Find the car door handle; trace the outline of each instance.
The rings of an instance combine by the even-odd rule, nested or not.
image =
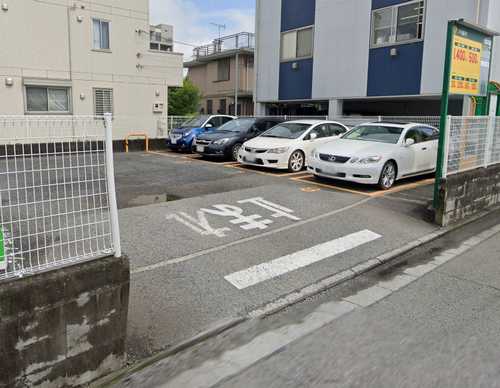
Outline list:
[[[427,150],[427,147],[423,147],[422,150],[425,150],[423,151]]]

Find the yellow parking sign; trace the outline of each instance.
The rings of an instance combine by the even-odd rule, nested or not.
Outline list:
[[[450,93],[454,94],[475,95],[480,95],[480,90],[481,68],[482,47],[481,43],[456,34],[453,41],[453,48],[451,62],[451,70]]]

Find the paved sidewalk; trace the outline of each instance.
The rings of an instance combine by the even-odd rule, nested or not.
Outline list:
[[[500,329],[500,229],[496,214],[482,221],[484,229],[476,231],[470,226],[410,254],[400,262],[382,268],[268,319],[251,321],[232,331],[163,361],[126,379],[121,386],[164,387],[304,387],[363,387],[367,386],[444,387],[500,386]]]

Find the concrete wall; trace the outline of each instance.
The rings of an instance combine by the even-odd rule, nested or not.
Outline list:
[[[125,342],[128,307],[130,274],[128,259],[109,258],[88,262],[22,279],[0,282],[0,387],[48,386],[52,387],[77,386],[88,383],[123,366],[125,359]]]
[[[98,3],[75,1],[75,7],[70,7],[74,3],[63,0],[53,0],[49,2],[33,0],[8,1],[9,11],[0,11],[0,36],[5,37],[0,46],[0,114],[25,115],[25,98],[24,87],[27,79],[41,79],[47,87],[61,80],[68,81],[71,88],[72,105],[70,110],[77,115],[94,115],[93,88],[112,88],[114,97],[114,114],[124,116],[141,116],[151,137],[156,137],[156,122],[162,115],[153,113],[153,102],[163,102],[167,106],[168,86],[182,86],[182,55],[173,53],[157,53],[149,50],[149,0],[106,0]],[[110,51],[94,50],[92,46],[92,17],[110,20]],[[115,132],[115,138],[124,138],[127,132],[139,130],[133,126],[122,126],[119,132]],[[4,79],[8,77],[14,79],[14,86],[6,87]],[[139,29],[145,33],[136,33]]]
[[[436,211],[436,222],[443,226],[455,223],[489,208],[500,203],[500,164],[486,168],[482,168],[450,176],[440,182],[440,186],[439,205]]]

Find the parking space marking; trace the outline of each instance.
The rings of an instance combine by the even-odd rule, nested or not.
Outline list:
[[[322,220],[363,205],[373,199],[370,198],[366,198],[353,204],[328,212],[303,220],[285,226],[244,238],[225,244],[186,255],[182,257],[166,259],[154,264],[137,268],[130,272],[134,275],[159,269],[165,267],[182,263],[213,253],[221,251],[225,249],[245,243],[257,240],[299,227]]]
[[[249,166],[239,163],[232,165],[226,165],[226,167],[235,168],[247,172],[253,172],[257,174],[276,177],[292,177],[306,175],[310,175],[306,171],[294,172],[296,173],[283,172],[283,170],[273,170],[265,171],[261,170],[258,166]]]
[[[229,275],[225,276],[226,280],[238,289],[242,290],[266,281],[311,265],[366,244],[382,238],[382,236],[369,230],[364,230],[322,244],[275,259],[269,262],[263,263]]]
[[[332,179],[332,183],[322,183],[316,181],[313,175],[309,174],[306,176],[294,178],[290,180],[306,183],[312,184],[321,187],[328,188],[334,190],[342,191],[365,196],[372,197],[383,197],[393,193],[397,193],[413,189],[431,184],[435,182],[435,178],[426,179],[421,181],[404,184],[396,184],[396,186],[391,189],[387,190],[379,190],[370,192],[362,190],[351,189],[336,185]]]
[[[175,158],[177,159],[182,157],[182,155],[176,154],[175,153],[166,151],[167,152],[151,151],[146,152],[149,154],[157,155],[165,157]]]
[[[361,195],[365,196],[372,197],[372,195],[368,193],[360,191],[353,190],[341,187],[335,186],[334,184],[330,184],[322,183],[315,181],[313,175],[309,174],[307,176],[292,178],[291,180],[298,182],[306,183],[315,185],[316,186],[331,189],[329,190],[334,190],[346,192],[353,194]]]

